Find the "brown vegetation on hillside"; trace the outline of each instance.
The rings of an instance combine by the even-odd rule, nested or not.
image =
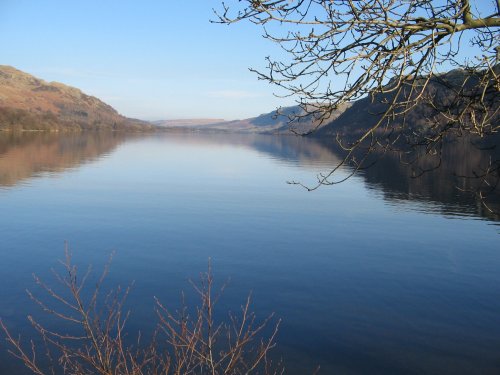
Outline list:
[[[53,131],[68,130],[99,130],[103,129],[112,130],[148,130],[154,127],[146,122],[127,118],[121,115],[114,109],[97,98],[85,94],[78,89],[54,82],[47,82],[9,66],[0,66],[0,130],[49,130]]]

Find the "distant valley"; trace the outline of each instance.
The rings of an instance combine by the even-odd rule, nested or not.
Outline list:
[[[284,107],[249,119],[227,121],[221,120],[209,120],[205,119],[195,120],[174,120],[156,121],[152,123],[171,130],[182,130],[212,132],[230,132],[260,134],[303,134],[321,128],[336,119],[352,105],[347,102],[334,111],[322,121],[319,121],[317,113],[307,113],[299,106]]]
[[[330,139],[337,134],[358,136],[376,123],[386,104],[388,98],[384,97],[371,98],[365,97],[353,103],[344,103],[320,120],[318,114],[297,106],[285,107],[247,119],[227,121],[212,118],[147,121],[128,118],[118,113],[114,108],[95,97],[86,94],[78,89],[56,82],[47,82],[9,66],[0,66],[0,130],[44,130],[49,131],[72,130],[113,130],[195,132],[209,132],[267,134],[305,134],[314,131],[314,135],[321,138]],[[411,131],[418,127],[424,130],[428,125],[428,119],[435,116],[430,107],[420,104],[406,115]],[[425,90],[434,97],[448,98],[451,89],[433,79]],[[464,79],[464,71],[455,70],[435,78],[441,81],[458,82]],[[492,98],[498,103],[498,94]],[[400,125],[396,119],[393,126]],[[494,121],[498,122],[499,112]]]
[[[286,107],[246,119],[228,121],[210,118],[149,121],[128,118],[118,113],[114,108],[95,97],[85,94],[79,89],[56,82],[48,82],[10,66],[0,65],[0,130],[8,130],[31,131],[35,130],[52,131],[98,130],[169,131],[210,132],[229,132],[263,134],[303,134],[323,127],[337,118],[351,105],[345,104],[332,112],[326,120],[320,122],[315,114],[308,114],[298,106]]]
[[[362,135],[369,129],[375,125],[388,107],[392,95],[389,89],[387,94],[380,94],[374,97],[364,97],[354,102],[342,104],[326,116],[324,112],[316,112],[296,106],[286,107],[248,119],[228,121],[220,121],[212,119],[194,120],[178,120],[160,121],[153,123],[173,131],[214,132],[229,132],[263,134],[308,134],[312,132],[314,137],[329,139],[335,138],[337,134],[344,136],[351,136],[353,140]],[[385,131],[389,134],[394,131],[395,137],[403,131],[409,135],[418,133],[423,136],[430,135],[447,126],[447,117],[431,104],[445,107],[447,103],[456,101],[457,90],[467,81],[469,86],[473,84],[475,78],[469,79],[465,71],[457,69],[432,77],[426,86],[423,96],[427,98],[412,108],[408,110],[405,116],[397,116],[393,119],[389,128],[380,127],[379,133]],[[498,93],[486,95],[485,101],[491,116],[492,125],[500,123],[500,111],[496,110],[500,104]],[[456,111],[461,110],[457,106]]]
[[[194,128],[207,126],[208,128],[212,125],[222,123],[226,121],[223,119],[179,119],[175,120],[166,120],[152,121],[153,124],[159,127],[166,128]]]

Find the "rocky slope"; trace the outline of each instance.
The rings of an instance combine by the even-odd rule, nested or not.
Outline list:
[[[72,130],[95,129],[122,130],[148,130],[154,128],[150,123],[127,118],[121,115],[113,108],[95,97],[87,95],[78,89],[55,82],[47,82],[9,66],[0,65],[0,129],[35,130]]]

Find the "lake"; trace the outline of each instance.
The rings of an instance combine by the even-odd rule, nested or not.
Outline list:
[[[76,262],[83,270],[90,263],[98,272],[111,254],[115,253],[106,285],[126,285],[135,280],[129,300],[132,315],[129,330],[148,329],[154,319],[154,295],[167,306],[178,307],[181,290],[192,296],[189,279],[196,280],[210,259],[217,285],[228,282],[220,303],[221,311],[237,310],[251,291],[254,310],[261,319],[273,312],[282,320],[274,356],[283,358],[288,374],[310,374],[320,365],[320,374],[495,374],[500,373],[500,256],[498,215],[487,212],[473,195],[455,188],[462,183],[450,170],[483,160],[468,149],[444,155],[442,168],[412,179],[409,167],[389,158],[339,184],[309,192],[286,181],[299,181],[312,187],[318,173],[326,172],[340,160],[337,152],[324,141],[287,136],[208,134],[140,134],[102,133],[62,134],[40,133],[11,134],[0,134],[0,279],[0,316],[12,331],[31,336],[26,316],[39,310],[26,295],[25,288],[34,289],[33,272],[53,284],[50,268],[58,268],[66,240]],[[0,373],[27,373],[7,352],[2,341],[0,357]],[[340,178],[350,172],[346,168],[340,172]],[[490,202],[499,202],[494,192]]]

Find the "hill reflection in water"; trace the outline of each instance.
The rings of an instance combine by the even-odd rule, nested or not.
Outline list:
[[[45,172],[54,173],[61,173],[70,168],[76,168],[85,163],[94,161],[111,152],[121,143],[132,136],[128,134],[117,132],[91,132],[85,133],[75,132],[61,133],[39,132],[24,132],[20,133],[10,132],[0,132],[0,186],[14,186],[27,179],[35,177]]]
[[[310,186],[314,186],[314,175],[327,172],[341,160],[342,152],[334,145],[312,138],[250,134],[226,134],[172,133],[151,135],[129,134],[121,132],[103,132],[61,133],[27,132],[25,133],[0,133],[0,186],[11,187],[44,173],[63,173],[68,169],[77,168],[83,164],[95,161],[102,157],[111,153],[122,143],[143,137],[163,139],[171,143],[220,147],[227,145],[252,149],[284,163],[298,165],[311,171]],[[388,153],[378,159],[374,165],[358,173],[365,181],[368,188],[380,193],[384,200],[394,205],[402,205],[410,209],[452,216],[475,216],[495,220],[500,220],[500,191],[497,187],[487,195],[486,202],[494,212],[487,211],[475,192],[483,181],[473,178],[464,178],[458,176],[474,176],[487,168],[490,160],[500,160],[499,151],[494,148],[482,149],[466,139],[460,139],[444,146],[441,159],[427,155],[414,164],[407,164],[400,161],[399,155]],[[335,194],[334,187],[322,187],[330,190]]]
[[[440,213],[446,216],[475,216],[500,221],[500,187],[498,183],[498,171],[494,171],[492,177],[487,180],[480,177],[494,163],[498,163],[500,159],[499,150],[484,144],[480,145],[466,138],[460,138],[444,144],[440,156],[425,154],[412,162],[400,158],[398,153],[388,153],[378,159],[376,164],[360,173],[365,180],[369,188],[381,192],[385,200],[395,205],[406,205],[410,203],[415,203],[410,207],[424,212]],[[479,197],[479,192],[483,193],[483,198]]]
[[[463,145],[449,145],[441,168],[412,179],[414,166],[401,165],[396,155],[386,155],[378,163],[342,184],[308,193],[299,187],[286,185],[287,178],[313,184],[317,173],[326,172],[340,161],[338,150],[317,140],[288,136],[170,133],[151,134],[95,133],[49,134],[1,134],[0,163],[1,251],[0,316],[12,330],[29,338],[26,314],[40,314],[25,295],[25,289],[33,289],[32,272],[49,282],[52,269],[61,257],[64,241],[69,241],[76,263],[84,269],[89,263],[98,271],[114,249],[117,253],[108,280],[110,286],[137,281],[129,301],[133,316],[128,324],[131,334],[154,322],[153,296],[158,296],[174,309],[182,289],[190,296],[186,278],[196,278],[211,257],[218,281],[234,280],[225,291],[221,314],[237,310],[250,289],[255,297],[255,310],[264,316],[272,312],[283,319],[276,355],[287,362],[290,375],[309,373],[320,364],[323,373],[383,374],[418,373],[467,374],[473,372],[498,373],[498,349],[500,345],[500,325],[498,229],[479,219],[496,220],[482,209],[474,195],[454,188],[460,181],[452,173],[463,173],[490,159],[488,155]],[[0,351],[0,373],[24,373],[8,367],[18,365],[5,352]],[[432,167],[434,160],[422,159],[422,164]],[[348,167],[340,171],[342,177],[349,173]]]

